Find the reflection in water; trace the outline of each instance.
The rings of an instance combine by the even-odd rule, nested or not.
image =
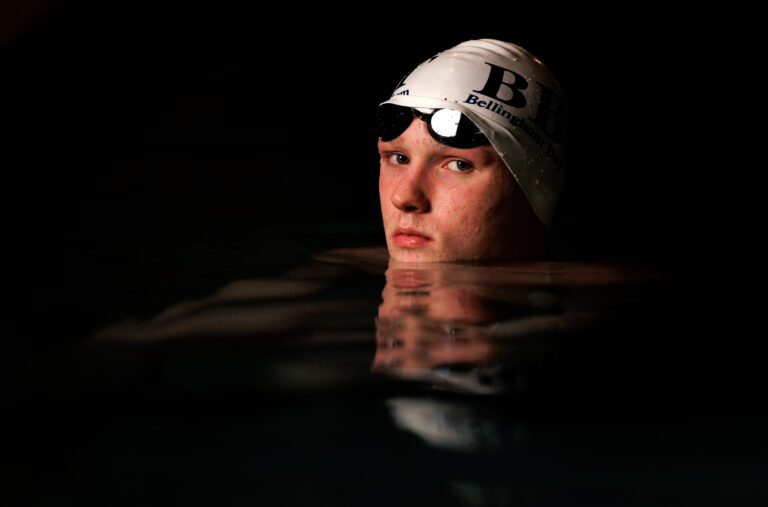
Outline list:
[[[546,277],[537,281],[529,269],[489,267],[441,263],[415,266],[393,262],[386,273],[386,283],[376,321],[377,348],[371,371],[409,379],[431,382],[460,391],[487,394],[505,391],[512,387],[524,390],[526,381],[523,374],[527,362],[538,361],[554,351],[554,342],[568,331],[588,324],[596,315],[589,309],[572,309],[567,306],[570,296],[564,288],[547,283]],[[527,283],[512,284],[510,279],[522,275]]]
[[[758,484],[743,477],[757,477],[755,466],[732,467],[734,479],[723,478],[722,465],[737,453],[751,457],[763,427],[696,425],[670,419],[668,407],[685,403],[703,377],[691,377],[691,354],[669,354],[681,327],[667,324],[680,308],[658,312],[664,295],[648,272],[602,265],[550,263],[485,266],[460,264],[390,265],[360,251],[325,256],[328,262],[292,269],[281,276],[236,281],[210,295],[173,305],[150,318],[125,320],[97,333],[86,354],[68,356],[56,369],[43,362],[32,374],[85,401],[79,420],[66,396],[60,410],[37,415],[62,425],[57,434],[63,443],[51,458],[46,438],[30,438],[21,444],[43,442],[29,461],[62,463],[67,478],[35,486],[59,504],[62,497],[99,505],[119,492],[125,505],[178,504],[179,484],[202,504],[241,503],[292,505],[616,505],[635,497],[634,505],[650,505],[664,497],[679,505],[706,503],[713,491],[746,491]],[[615,417],[627,406],[642,416],[635,422],[617,424]]]
[[[376,320],[376,352],[371,369],[374,373],[418,383],[428,388],[464,394],[528,396],[543,388],[550,376],[545,373],[555,368],[555,357],[563,350],[565,340],[575,332],[587,329],[605,315],[607,303],[615,298],[610,286],[648,279],[648,273],[602,266],[574,264],[539,264],[492,266],[440,263],[415,265],[392,261],[386,273],[386,282]],[[510,439],[499,429],[505,425],[494,412],[483,411],[470,397],[390,397],[387,406],[397,426],[415,434],[429,445],[456,451],[500,451],[509,447]]]
[[[460,451],[501,450],[505,448],[506,444],[499,433],[498,422],[487,414],[479,414],[472,405],[458,401],[421,398],[395,397],[387,400],[387,406],[398,428],[414,433],[431,446]]]
[[[399,263],[368,249],[349,249],[316,256],[321,263],[295,268],[278,277],[235,281],[204,298],[176,304],[148,320],[127,320],[97,332],[95,344],[172,344],[162,352],[171,355],[199,339],[205,343],[194,350],[221,350],[222,339],[236,340],[246,351],[256,363],[265,357],[257,348],[265,346],[282,348],[282,361],[258,365],[271,378],[270,388],[285,383],[292,388],[298,384],[311,389],[332,378],[344,383],[351,381],[333,361],[295,361],[303,347],[351,347],[375,343],[375,354],[365,369],[375,375],[361,379],[357,370],[356,381],[406,381],[418,387],[469,394],[534,396],[554,378],[549,373],[567,337],[614,313],[633,311],[633,302],[622,289],[654,279],[651,272],[614,266],[577,263],[527,263],[492,265],[449,263]],[[386,278],[378,302],[370,289],[350,290],[354,283],[375,281],[369,286],[381,288],[381,272]],[[375,341],[370,323],[375,322]]]
[[[216,384],[232,375],[233,367],[247,357],[246,371],[237,376],[231,388],[242,388],[244,382],[268,383],[268,390],[315,390],[383,382],[417,390],[406,395],[401,391],[382,399],[398,428],[415,434],[431,446],[460,451],[497,451],[507,448],[510,436],[499,430],[499,415],[474,403],[472,395],[513,397],[516,403],[548,393],[563,363],[558,361],[575,333],[587,330],[601,319],[633,306],[621,289],[653,278],[648,272],[604,265],[568,263],[537,263],[498,265],[443,263],[381,263],[381,258],[362,250],[352,250],[319,257],[324,263],[293,269],[281,277],[234,281],[206,298],[176,304],[147,321],[127,321],[97,332],[97,342],[158,344],[165,341],[173,346],[163,348],[167,363],[173,365],[174,353],[189,361],[187,344],[202,339],[200,363],[207,364],[210,352],[221,349],[222,339],[233,339],[248,345],[236,359],[223,363],[227,373],[214,372]],[[347,286],[359,278],[359,269],[375,275],[379,289],[382,271],[386,279],[378,301],[371,300],[369,293],[352,294]],[[176,384],[199,382],[200,368],[195,368],[191,378],[173,379]],[[344,355],[356,350],[355,358],[368,357],[364,370]],[[257,346],[280,346],[280,355],[265,355]],[[371,321],[375,322],[375,350],[371,359],[367,348],[358,348],[373,342]],[[323,357],[306,353],[308,347],[333,351]]]
[[[349,266],[329,264],[317,264],[292,269],[278,277],[235,280],[205,298],[176,303],[148,320],[129,319],[99,331],[95,335],[96,341],[129,342],[155,342],[205,337],[219,338],[268,336],[274,338],[288,336],[299,338],[303,341],[333,341],[334,337],[328,335],[328,331],[335,332],[336,337],[361,333],[360,321],[365,320],[373,305],[362,298],[352,300],[333,296],[333,292],[356,274]]]

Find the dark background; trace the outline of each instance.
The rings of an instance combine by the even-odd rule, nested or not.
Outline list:
[[[327,4],[321,8],[273,7],[266,11],[218,1],[197,7],[158,2],[72,0],[7,4],[0,48],[2,117],[5,134],[2,207],[9,302],[5,309],[29,336],[77,336],[128,313],[150,312],[182,297],[205,293],[230,280],[277,270],[301,261],[317,249],[383,243],[377,197],[377,157],[371,123],[375,106],[387,97],[400,78],[428,56],[469,38],[497,38],[518,43],[540,57],[560,78],[570,103],[571,155],[568,181],[553,231],[556,259],[649,263],[674,272],[705,265],[702,246],[718,225],[700,212],[709,200],[700,189],[710,171],[698,155],[706,144],[697,133],[697,65],[702,39],[685,24],[647,6],[619,11],[559,10],[547,4],[526,13],[514,4],[467,6],[465,11],[373,5],[375,15],[364,15]],[[728,250],[721,234],[714,249]]]
[[[707,24],[687,11],[675,18],[665,7],[648,4],[597,8],[474,2],[452,8],[434,3],[423,12],[410,3],[371,4],[348,11],[329,3],[307,9],[291,4],[256,8],[221,1],[192,6],[159,1],[7,0],[0,4],[0,69],[2,293],[2,399],[12,425],[4,434],[13,472],[38,471],[15,484],[20,489],[39,488],[38,477],[67,478],[59,469],[79,459],[80,448],[96,450],[82,485],[113,496],[120,481],[141,488],[144,465],[162,482],[147,491],[169,491],[188,473],[216,495],[229,495],[227,472],[240,481],[240,456],[261,457],[256,428],[275,428],[274,457],[289,461],[284,473],[302,471],[291,462],[306,442],[324,460],[323,429],[306,432],[306,421],[318,422],[312,411],[271,410],[245,395],[220,412],[212,399],[191,398],[190,404],[206,417],[239,418],[237,410],[253,410],[258,423],[222,428],[170,404],[168,422],[146,405],[119,410],[123,398],[106,383],[82,387],[100,400],[89,413],[66,390],[90,373],[72,374],[79,362],[66,360],[70,345],[100,328],[129,318],[147,318],[180,301],[206,296],[232,280],[277,274],[306,261],[312,252],[335,247],[384,244],[378,208],[377,161],[372,125],[375,107],[407,72],[430,55],[467,39],[489,37],[516,42],[540,57],[561,80],[569,100],[572,152],[567,183],[554,228],[555,259],[656,265],[674,280],[659,297],[660,314],[650,304],[631,309],[630,325],[579,353],[571,369],[618,395],[601,404],[606,412],[644,400],[664,421],[694,405],[691,415],[762,413],[764,355],[751,352],[764,333],[746,322],[750,307],[760,303],[759,283],[739,270],[751,269],[744,240],[762,229],[743,235],[743,216],[734,211],[756,181],[738,161],[737,149],[722,157],[725,133],[742,128],[728,113],[754,95],[729,56],[723,59],[721,30],[739,30],[715,11],[716,22]],[[654,458],[630,459],[654,471],[630,476],[649,495],[645,477],[685,478],[700,495],[720,485],[715,476],[736,477],[719,495],[750,494],[765,448],[761,422],[701,433],[638,424],[637,443]],[[358,442],[349,420],[376,433],[379,429],[358,416],[366,411],[339,398],[329,411],[328,427],[343,433],[348,450],[324,471],[346,479],[374,443],[391,452],[389,439]],[[198,376],[193,368],[181,390],[218,386],[219,375],[242,363],[233,360]],[[587,460],[564,468],[583,491],[583,474],[605,480],[606,463]],[[406,472],[416,479],[444,471],[432,454],[417,452]],[[135,365],[120,354],[105,366],[104,379],[118,378]],[[237,351],[221,345],[198,349],[203,367]],[[677,447],[689,457],[676,476],[663,473]],[[638,390],[627,397],[623,383],[603,372],[621,373],[624,358],[633,365],[621,377]],[[179,448],[200,448],[212,458],[203,468]],[[600,456],[589,438],[575,432],[585,456]],[[96,430],[118,421],[128,428],[99,439]],[[392,484],[393,459],[372,470]],[[557,483],[559,475],[524,464],[523,469]],[[733,290],[731,280],[744,281],[752,290]],[[612,439],[604,440],[616,455],[625,453]],[[710,476],[694,473],[711,465]],[[615,480],[609,490],[624,492]]]

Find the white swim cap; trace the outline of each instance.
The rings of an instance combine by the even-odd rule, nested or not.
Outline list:
[[[565,146],[564,103],[560,86],[551,72],[536,57],[517,45],[492,39],[481,39],[464,42],[425,61],[399,83],[391,98],[383,103],[422,109],[436,109],[447,108],[460,111],[475,123],[502,158],[523,191],[536,215],[547,227],[551,227],[555,206],[564,182],[565,160]]]

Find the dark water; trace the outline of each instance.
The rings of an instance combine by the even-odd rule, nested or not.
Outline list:
[[[234,280],[203,291],[204,280],[169,304],[161,297],[139,311],[135,309],[79,338],[47,346],[45,353],[28,354],[6,400],[5,457],[12,466],[10,490],[31,505],[761,505],[768,499],[765,426],[753,388],[734,380],[734,372],[699,325],[684,282],[673,273],[641,265],[550,263],[485,266],[458,264],[389,264],[383,249],[347,249],[317,254],[285,267],[273,262],[271,273]],[[147,284],[162,288],[161,277]]]

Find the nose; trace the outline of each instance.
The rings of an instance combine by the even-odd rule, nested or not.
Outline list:
[[[430,209],[430,200],[429,200],[426,182],[426,167],[418,165],[412,163],[408,170],[403,172],[391,196],[391,203],[398,209],[404,212],[413,213],[427,213]]]

